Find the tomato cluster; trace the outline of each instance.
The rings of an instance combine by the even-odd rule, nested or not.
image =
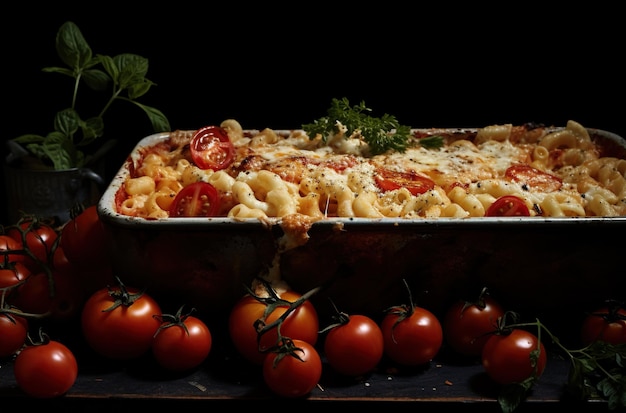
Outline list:
[[[113,274],[107,255],[107,233],[93,206],[83,211],[60,229],[52,228],[32,217],[27,217],[0,234],[0,288],[2,295],[0,310],[0,359],[13,359],[16,381],[24,392],[34,397],[53,397],[66,393],[77,378],[78,364],[71,350],[61,343],[41,335],[36,343],[30,337],[35,327],[52,326],[39,321],[79,321],[83,338],[97,356],[124,362],[148,355],[165,370],[180,372],[194,370],[207,359],[213,346],[213,335],[205,322],[180,308],[175,314],[165,314],[156,299],[137,286],[127,286]],[[426,366],[445,348],[461,356],[479,359],[487,376],[500,386],[535,381],[543,372],[548,361],[546,349],[535,333],[522,324],[506,323],[509,312],[483,290],[476,300],[454,302],[440,318],[427,309],[414,304],[409,291],[409,305],[397,305],[384,310],[377,321],[364,314],[348,314],[335,309],[331,323],[320,329],[320,318],[310,298],[318,289],[302,294],[283,284],[274,285],[260,279],[230,310],[227,331],[228,344],[249,364],[259,369],[267,389],[282,397],[306,397],[320,381],[325,365],[336,374],[355,379],[369,374],[382,367]],[[612,344],[624,344],[626,340],[626,311],[620,303],[612,302],[588,314],[582,322],[580,342],[586,347],[600,341]],[[35,374],[37,367],[46,374]]]

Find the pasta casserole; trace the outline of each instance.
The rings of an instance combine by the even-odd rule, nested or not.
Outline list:
[[[626,148],[617,144],[598,141],[592,132],[573,120],[560,128],[529,124],[516,126],[510,124],[492,125],[476,129],[412,129],[410,145],[406,149],[374,154],[357,133],[350,136],[342,132],[329,136],[309,136],[302,130],[244,130],[238,121],[229,118],[210,130],[215,134],[223,133],[217,142],[208,143],[209,135],[198,136],[200,131],[172,131],[167,138],[150,148],[143,148],[140,157],[132,160],[131,172],[116,195],[117,212],[124,215],[149,219],[194,216],[213,216],[242,220],[303,219],[312,222],[329,218],[405,218],[409,219],[470,218],[497,216],[560,217],[605,217],[626,216]],[[218,154],[217,161],[207,158]],[[189,197],[193,185],[195,197]]]

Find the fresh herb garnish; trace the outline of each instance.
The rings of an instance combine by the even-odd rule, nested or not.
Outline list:
[[[58,170],[86,166],[91,160],[91,155],[85,155],[82,150],[104,135],[104,126],[103,117],[114,101],[125,101],[135,105],[145,113],[156,132],[169,131],[171,127],[166,116],[156,108],[141,103],[136,100],[146,94],[155,83],[146,78],[148,67],[148,59],[138,55],[126,53],[112,57],[104,55],[94,55],[78,27],[69,20],[61,26],[56,36],[56,48],[58,55],[66,67],[44,67],[43,72],[60,74],[74,79],[71,90],[71,106],[57,112],[53,124],[55,129],[44,136],[32,133],[24,134],[12,140],[24,147],[33,156],[41,160],[43,164]],[[97,115],[88,117],[79,115],[77,107],[79,86],[83,85],[96,92],[111,92]],[[111,137],[102,147],[111,146],[115,142]]]
[[[431,136],[423,138],[418,141],[421,146],[427,149],[436,149],[442,147],[444,144],[444,139],[442,136],[438,135],[433,135],[435,136]]]
[[[331,136],[340,133],[340,126],[346,127],[346,136],[359,136],[369,145],[371,153],[375,155],[391,150],[404,152],[409,144],[411,137],[411,130],[410,126],[401,125],[393,115],[385,114],[380,117],[375,117],[368,114],[371,110],[362,102],[358,105],[350,106],[349,100],[345,96],[342,100],[334,98],[327,112],[328,116],[320,118],[311,123],[302,125],[302,129],[312,138],[319,134],[325,142]]]

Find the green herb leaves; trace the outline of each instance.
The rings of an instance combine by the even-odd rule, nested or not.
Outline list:
[[[312,123],[303,125],[302,128],[312,139],[319,134],[325,142],[329,136],[341,133],[340,128],[344,126],[347,138],[354,135],[360,136],[369,146],[371,153],[375,155],[391,150],[402,152],[407,148],[411,137],[410,127],[401,125],[394,116],[385,114],[381,117],[374,117],[368,114],[372,110],[365,106],[364,102],[351,107],[347,98],[340,99],[333,99],[330,107],[327,112],[328,116],[317,119]]]
[[[148,117],[155,132],[170,131],[169,122],[165,115],[157,109],[135,101],[148,92],[154,83],[146,78],[149,64],[146,58],[133,54],[121,54],[113,57],[102,55],[94,57],[91,49],[77,26],[72,22],[67,22],[62,25],[57,34],[56,41],[57,54],[67,67],[45,67],[44,71],[69,76],[75,79],[70,107],[60,110],[56,115],[54,121],[54,130],[47,135],[26,134],[13,139],[24,147],[44,164],[52,167],[57,170],[81,167],[89,163],[90,157],[85,155],[80,148],[92,143],[104,134],[104,115],[114,101],[120,100],[132,103],[142,110]],[[99,92],[110,90],[111,94],[99,113],[84,119],[80,116],[76,107],[78,91],[81,85],[86,85],[89,89]]]

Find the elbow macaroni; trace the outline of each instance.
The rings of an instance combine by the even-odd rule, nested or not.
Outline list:
[[[192,182],[205,181],[216,188],[225,206],[220,215],[238,220],[278,218],[299,214],[318,220],[331,217],[382,218],[462,218],[483,217],[491,204],[502,196],[513,195],[525,202],[531,216],[561,217],[626,216],[626,161],[623,154],[602,157],[588,130],[572,120],[562,129],[529,128],[507,125],[492,125],[461,136],[436,130],[414,131],[415,142],[404,152],[394,152],[373,156],[358,155],[357,147],[368,153],[365,143],[350,144],[351,151],[341,150],[336,138],[332,146],[319,139],[310,139],[301,131],[244,131],[236,120],[229,119],[222,123],[236,149],[235,159],[231,166],[219,171],[203,170],[195,165],[188,154],[187,145],[179,143],[148,149],[122,187],[124,192],[118,199],[117,211],[126,215],[149,218],[166,218],[178,192]],[[411,181],[392,187],[382,178],[381,169],[397,174],[410,173],[411,178],[431,182],[431,187],[417,192],[411,190]],[[419,138],[441,135],[445,145],[435,150],[419,146]],[[511,178],[507,170],[514,165],[528,165],[529,174]],[[541,176],[554,183],[549,187],[542,184]]]

